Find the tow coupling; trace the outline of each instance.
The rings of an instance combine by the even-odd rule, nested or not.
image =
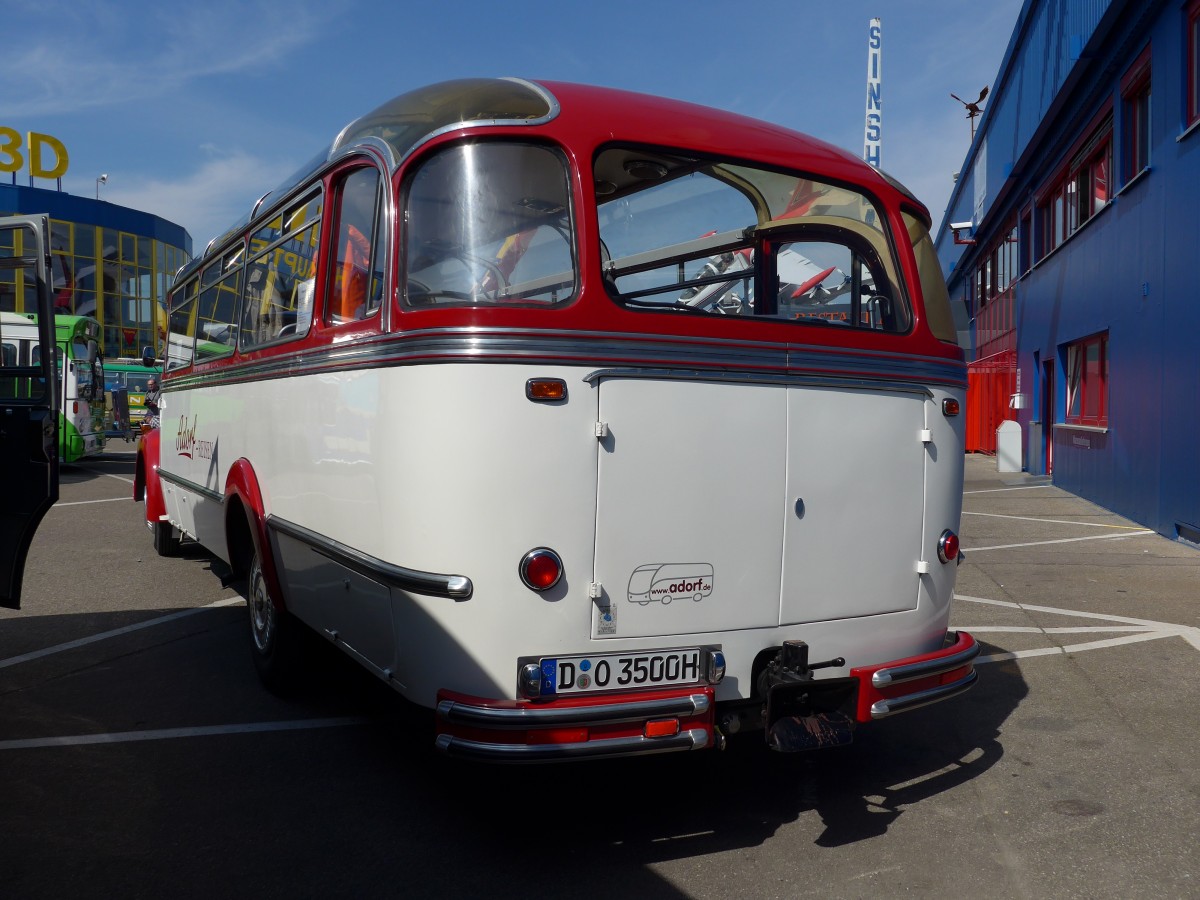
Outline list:
[[[844,745],[852,741],[855,722],[853,712],[857,683],[855,678],[845,678],[814,680],[812,672],[818,669],[845,666],[845,659],[840,657],[824,662],[808,663],[809,646],[803,641],[786,641],[759,677],[758,692],[766,694],[765,731],[767,744],[771,749],[782,752],[796,752]]]

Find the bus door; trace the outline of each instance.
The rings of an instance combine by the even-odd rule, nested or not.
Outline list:
[[[47,216],[0,217],[0,306],[37,313],[37,342],[25,355],[16,351],[16,342],[5,339],[0,321],[0,344],[4,347],[0,364],[0,473],[4,483],[0,503],[0,607],[19,608],[24,567],[31,541],[42,517],[58,498],[58,457],[56,451],[57,411],[54,388],[55,377],[54,360],[55,337],[50,288],[49,225]]]
[[[614,375],[599,382],[599,417],[606,434],[599,439],[595,577],[601,588],[593,616],[592,637],[657,637],[775,626],[778,622],[783,541],[787,399],[783,385],[729,383]]]
[[[786,546],[782,580],[781,625],[870,616],[916,608],[920,584],[917,563],[921,558],[927,448],[921,439],[930,402],[925,391],[793,385],[788,389],[788,421]]]

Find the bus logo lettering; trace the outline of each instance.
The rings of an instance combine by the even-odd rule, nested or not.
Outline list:
[[[677,564],[649,564],[640,566],[632,573],[628,586],[628,600],[644,606],[652,602],[668,604],[674,599],[689,598],[698,602],[711,594],[713,587],[713,566],[707,563],[695,563]]]
[[[177,432],[176,448],[179,455],[190,459],[194,456],[192,452],[195,442],[195,436],[197,417],[193,418],[189,429],[187,416],[181,416]]]
[[[192,416],[190,427],[186,416],[181,416],[177,432],[176,447],[178,455],[190,459],[212,459],[214,445],[212,441],[197,439],[196,435],[198,416]]]

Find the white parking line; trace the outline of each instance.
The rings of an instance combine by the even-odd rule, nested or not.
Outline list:
[[[1006,633],[1010,634],[1025,633],[1052,634],[1067,634],[1113,632],[1127,633],[1139,631],[1158,631],[1155,626],[1089,626],[1055,627],[1044,628],[1036,626],[972,626],[969,630],[972,635],[982,633]]]
[[[130,484],[134,483],[133,479],[105,472],[86,466],[79,465],[78,468],[79,468],[89,472],[122,481]]]
[[[1150,632],[1130,635],[1125,637],[1065,646],[1040,648],[1028,650],[1012,651],[977,657],[974,663],[979,664],[1048,655],[1064,655],[1097,649],[1101,649],[1175,636],[1167,633]]]
[[[93,734],[67,735],[39,738],[0,740],[0,751],[103,744],[240,734],[301,730],[359,725],[371,721],[365,717],[351,717],[265,722],[210,726],[199,726]],[[183,618],[215,608],[237,605],[245,602],[242,597],[217,601],[204,607],[184,610],[42,649],[0,661],[0,668],[8,667]]]
[[[1121,529],[1133,531],[1145,531],[1141,526],[1128,526],[1112,524],[1050,519],[1033,516],[1019,516],[977,512],[963,510],[962,515],[1036,522],[1106,528]]]
[[[1150,530],[1139,530],[1121,534],[1111,535],[1109,534],[1041,541],[1027,542],[1013,544],[978,547],[963,546],[962,550],[966,555],[975,552],[1032,547],[1077,542],[1097,540],[1118,540],[1131,537],[1157,534]]]
[[[1054,486],[1048,483],[1046,484],[1024,486],[1016,486],[997,489],[984,489],[968,491],[964,491],[964,495],[969,495],[987,493],[1040,489]]]
[[[1039,612],[1078,618],[1098,620],[1115,624],[1092,626],[1041,627],[1035,626],[963,626],[968,633],[1043,633],[1047,638],[1055,634],[1073,634],[1127,632],[1124,636],[1091,641],[1077,644],[1007,652],[977,657],[976,664],[1051,655],[1064,655],[1171,637],[1179,637],[1200,651],[1200,628],[1189,626],[1130,617],[998,600],[956,594],[954,600],[1002,607],[1027,612]]]
[[[0,751],[9,750],[105,744],[169,739],[326,728],[365,724],[371,720],[364,717],[342,717],[338,718],[249,723],[234,725],[187,727],[110,733],[74,735],[0,741]]]
[[[50,509],[55,509],[61,507],[90,504],[121,501],[130,502],[132,498],[124,497],[107,498],[101,499],[80,501],[56,502]]]
[[[0,669],[30,661],[143,629],[197,614],[215,608],[244,604],[244,598],[238,597],[217,601],[206,606],[188,609],[150,619],[131,625],[92,635],[72,641],[45,648],[0,661]]]

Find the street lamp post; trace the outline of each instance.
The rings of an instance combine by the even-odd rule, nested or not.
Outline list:
[[[96,180],[96,200],[99,200],[100,186],[106,183],[108,178],[108,174],[106,173],[100,175]]]

